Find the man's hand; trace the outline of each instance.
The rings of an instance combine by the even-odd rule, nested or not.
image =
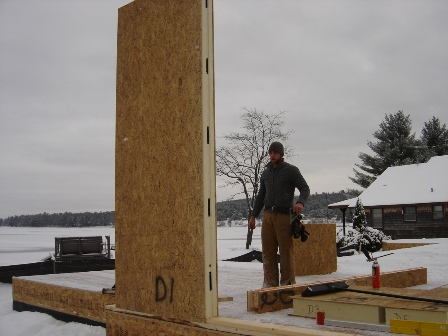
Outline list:
[[[298,215],[302,212],[303,206],[303,204],[299,202],[295,204],[293,208],[294,213]]]
[[[255,218],[254,216],[251,216],[248,223],[249,229],[253,230],[254,228],[255,230],[256,225]]]

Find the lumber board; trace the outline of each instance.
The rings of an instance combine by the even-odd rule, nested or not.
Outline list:
[[[413,268],[396,271],[385,272],[381,273],[381,286],[384,287],[399,288],[403,288],[410,287],[427,283],[427,268],[421,267]],[[350,284],[360,286],[372,286],[372,278],[371,274],[362,276],[356,276],[350,279],[349,278]]]
[[[293,307],[293,301],[290,296],[301,295],[308,286],[337,281],[348,281],[354,285],[371,285],[371,274],[367,275],[350,277],[319,282],[300,284],[259,289],[247,292],[247,311],[255,311],[259,313],[272,312]],[[381,282],[383,286],[397,288],[410,287],[427,283],[427,269],[422,267],[414,268],[381,273]]]
[[[397,334],[415,335],[426,336],[448,336],[448,324],[446,323],[425,322],[421,321],[406,320],[392,319],[390,322],[390,332]]]
[[[218,302],[228,302],[233,301],[233,297],[218,297]]]
[[[406,242],[406,243],[390,241],[382,241],[382,249],[383,251],[387,251],[399,249],[410,248],[416,247],[430,245],[435,243],[414,243]]]

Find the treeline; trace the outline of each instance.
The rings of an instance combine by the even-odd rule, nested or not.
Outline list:
[[[314,194],[310,195],[303,210],[303,214],[306,219],[330,219],[334,218],[337,220],[342,220],[342,212],[338,209],[328,209],[327,205],[359,196],[361,191],[350,189],[342,190],[338,192]],[[235,200],[219,202],[217,205],[217,213],[218,221],[227,220],[239,220],[248,218],[248,214],[247,203],[245,199],[238,200]],[[346,213],[347,218],[351,214]]]
[[[329,219],[334,218],[339,221],[342,220],[342,211],[338,209],[328,209],[328,205],[334,203],[349,199],[354,198],[360,195],[362,191],[353,189],[344,190],[338,192],[315,194],[310,196],[303,210],[303,214],[305,218],[309,219],[318,218],[320,219],[325,218]],[[350,221],[351,219],[351,212],[347,210],[346,215],[346,219]]]
[[[99,212],[69,213],[71,212],[49,214],[45,213],[34,215],[28,215],[12,216],[5,219],[0,219],[0,226],[23,227],[82,227],[105,226],[109,226],[114,225],[114,211],[109,212]]]
[[[21,227],[82,227],[105,226],[111,226],[115,224],[114,219],[114,211],[108,212],[99,212],[69,213],[71,212],[49,214],[45,213],[34,215],[24,215],[7,217],[6,219],[0,219],[0,226]],[[328,209],[327,205],[358,196],[360,191],[348,189],[346,191],[342,190],[338,192],[314,194],[310,196],[304,209],[303,214],[306,219],[332,219],[341,220],[342,212],[338,209]],[[217,202],[217,221],[246,219],[248,216],[247,204],[245,199],[225,201]],[[348,221],[351,213],[346,213]]]

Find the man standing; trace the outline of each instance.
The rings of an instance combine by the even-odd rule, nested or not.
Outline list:
[[[263,288],[270,287],[279,286],[279,273],[277,255],[277,251],[280,250],[280,285],[286,285],[295,284],[293,242],[292,233],[290,223],[290,208],[298,215],[301,211],[310,193],[310,189],[305,180],[296,166],[284,162],[284,146],[279,142],[273,142],[268,149],[270,160],[260,178],[260,187],[249,222],[249,229],[255,229],[255,220],[264,206],[264,210],[261,233],[262,247],[262,255],[264,274]],[[294,194],[296,187],[300,193],[298,201],[293,205]]]

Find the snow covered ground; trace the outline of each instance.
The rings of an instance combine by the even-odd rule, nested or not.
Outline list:
[[[218,288],[220,297],[233,297],[233,301],[223,302],[219,304],[219,315],[243,320],[264,322],[318,329],[330,330],[329,327],[317,325],[315,320],[290,316],[292,308],[271,313],[259,314],[247,311],[246,292],[261,287],[263,274],[262,264],[258,262],[245,263],[222,261],[249,252],[245,249],[246,227],[218,227]],[[114,229],[109,227],[91,228],[18,228],[0,227],[0,266],[40,261],[54,252],[54,237],[70,236],[111,235],[111,243],[115,242]],[[0,336],[28,336],[32,335],[47,336],[63,335],[68,336],[106,336],[106,330],[101,327],[94,327],[76,323],[67,323],[59,321],[45,314],[29,312],[16,312],[12,310],[12,292],[10,284],[0,284]],[[404,241],[432,243],[430,245],[406,249],[394,250],[392,255],[380,259],[381,271],[385,272],[409,268],[424,267],[428,268],[428,283],[414,288],[429,289],[448,285],[448,263],[446,259],[448,252],[448,239],[428,239],[424,240],[401,240]],[[338,268],[336,272],[327,275],[296,277],[297,283],[306,283],[367,274],[371,273],[371,263],[366,262],[364,254],[356,254],[348,257],[338,258]],[[252,248],[261,250],[260,227],[254,231]],[[351,334],[370,335],[389,335],[388,333],[361,331],[350,331]],[[343,332],[348,330],[340,328],[332,328],[331,330]],[[376,257],[384,252],[377,252]]]

